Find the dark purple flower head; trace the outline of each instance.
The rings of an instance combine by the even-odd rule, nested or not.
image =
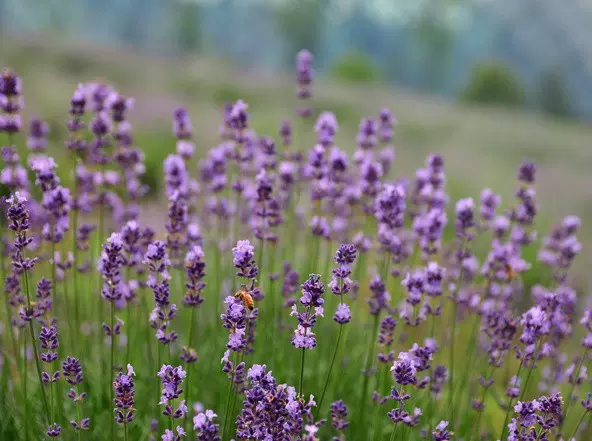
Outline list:
[[[5,201],[9,205],[6,216],[9,222],[8,226],[15,234],[14,248],[12,264],[16,273],[20,274],[33,268],[38,260],[37,257],[27,259],[24,255],[25,248],[32,243],[33,239],[27,236],[28,231],[31,225],[30,220],[29,211],[27,207],[27,200],[18,191]],[[33,312],[27,310],[27,315]]]
[[[187,171],[185,162],[181,156],[177,155],[170,155],[164,160],[163,167],[165,176],[166,194],[170,198],[176,191],[182,197],[188,196],[189,188],[189,177]]]
[[[471,240],[473,236],[472,230],[476,225],[474,210],[474,203],[472,198],[466,198],[458,201],[456,205],[456,223],[455,225],[457,237],[466,239],[467,240]]]
[[[156,241],[149,244],[145,255],[143,261],[144,264],[148,264],[150,273],[147,284],[150,286],[157,282],[158,276],[165,280],[169,280],[170,276],[167,268],[171,265],[167,252],[165,243],[161,241]]]
[[[312,330],[316,322],[317,317],[325,315],[323,310],[324,301],[323,297],[325,290],[325,286],[321,280],[321,276],[316,274],[311,274],[307,280],[302,285],[302,295],[300,299],[300,303],[304,308],[304,312],[298,312],[297,306],[293,304],[291,315],[296,316],[298,321],[298,325],[292,338],[292,345],[298,348],[313,349],[316,345],[316,337]],[[345,317],[340,318],[345,320]]]
[[[48,437],[53,438],[53,437],[57,437],[60,435],[62,427],[56,423],[52,423],[54,424],[50,424],[46,433]]]
[[[250,279],[254,279],[258,274],[258,268],[254,258],[254,247],[249,240],[239,240],[236,245],[232,250],[233,254],[233,264],[238,269],[237,274],[238,276]]]
[[[224,328],[229,330],[229,338],[227,346],[230,350],[237,352],[241,351],[244,349],[246,342],[246,334],[247,320],[249,315],[247,308],[242,300],[235,296],[228,296],[225,300],[226,310],[220,317],[223,322]]]
[[[353,244],[345,243],[340,245],[338,249],[334,258],[335,262],[340,265],[350,265],[355,262],[357,251],[356,247]]]
[[[257,433],[257,439],[297,439],[304,428],[304,424],[306,420],[312,419],[311,411],[315,403],[312,395],[307,402],[303,397],[297,395],[295,389],[285,384],[278,384],[272,374],[266,370],[266,365],[253,365],[247,376],[248,380],[243,407],[237,420],[237,439],[255,439],[252,434]]]
[[[133,421],[134,415],[136,409],[133,407],[135,403],[135,386],[133,378],[135,374],[133,367],[128,363],[126,373],[120,372],[113,382],[114,398],[113,400],[115,417],[115,421],[119,424],[126,424]]]
[[[56,188],[60,182],[60,181],[55,172],[57,164],[53,158],[45,155],[37,155],[30,158],[29,165],[35,173],[36,177],[35,183],[40,186],[41,190],[45,192]]]
[[[357,137],[357,145],[359,149],[365,150],[369,150],[373,149],[376,145],[378,141],[376,136],[378,129],[378,125],[376,121],[372,118],[365,118],[361,120]]]
[[[518,170],[517,177],[519,181],[529,185],[535,183],[536,171],[536,166],[533,162],[525,161],[520,166]]]
[[[379,113],[380,123],[380,138],[383,143],[391,143],[394,133],[394,127],[397,123],[396,119],[391,111],[387,108],[382,108]]]
[[[248,126],[248,112],[247,114],[248,105],[242,100],[238,100],[233,105],[229,115],[229,123],[230,127],[236,131],[237,138],[241,138],[243,136],[242,133]],[[241,143],[244,139],[236,139]]]
[[[534,306],[522,315],[520,322],[523,328],[523,332],[520,338],[521,342],[527,345],[531,345],[537,342],[540,337],[549,333],[550,329],[550,323],[549,318],[544,310],[539,306]]]
[[[340,295],[347,294],[350,290],[352,285],[352,281],[349,277],[352,271],[350,266],[355,260],[357,253],[357,249],[353,244],[349,244],[341,244],[335,255],[334,260],[337,264],[337,267],[332,270],[333,276],[332,281],[328,284],[334,295]]]
[[[70,108],[69,113],[74,117],[80,117],[85,114],[86,100],[86,91],[84,85],[79,85],[74,92],[71,98],[70,103]]]
[[[219,435],[219,425],[214,423],[214,419],[218,416],[211,410],[206,410],[205,413],[200,413],[196,415],[193,419],[193,427],[197,434],[197,441],[221,441],[221,437]]]
[[[169,429],[166,429],[164,434],[161,436],[162,441],[181,441],[186,435],[186,433],[183,427],[177,425],[176,429],[176,433]]]
[[[302,297],[300,298],[300,302],[303,306],[308,307],[322,307],[324,303],[323,295],[325,291],[325,286],[321,280],[321,276],[317,274],[311,274],[307,280],[302,284]]]
[[[186,108],[180,107],[173,112],[173,134],[179,139],[190,139],[193,134],[192,125]]]
[[[339,431],[342,431],[349,426],[349,422],[347,421],[348,415],[348,410],[346,405],[341,399],[332,403],[330,407],[331,411],[331,418],[333,427]]]
[[[63,362],[62,365],[62,374],[65,378],[68,384],[75,386],[82,382],[83,378],[83,373],[81,364],[79,360],[73,357],[68,356]]]
[[[32,151],[37,152],[44,151],[47,146],[47,137],[49,133],[49,125],[45,122],[37,118],[31,120],[29,128],[29,136],[27,140],[27,147]]]
[[[482,219],[486,221],[490,221],[494,219],[496,210],[501,202],[501,197],[490,189],[488,187],[482,191],[481,195],[481,199],[480,214]]]
[[[296,65],[298,76],[298,83],[301,85],[309,85],[312,81],[312,66],[313,56],[308,50],[304,49],[299,51],[296,58]]]
[[[446,269],[442,267],[436,262],[429,262],[425,270],[425,281],[424,288],[425,292],[428,296],[435,297],[442,295],[442,284],[446,273]]]
[[[402,227],[403,225],[406,206],[406,191],[404,186],[400,184],[385,184],[383,188],[376,198],[374,206],[374,212],[377,220],[392,229]]]
[[[106,108],[111,112],[112,119],[115,123],[119,124],[125,121],[127,112],[132,109],[134,102],[133,98],[129,98],[122,95],[114,91],[111,91],[106,98],[104,103]]]
[[[341,325],[348,323],[351,321],[351,313],[350,309],[348,305],[344,303],[340,303],[342,304],[339,304],[335,313],[333,317],[334,321]]]
[[[334,143],[334,137],[339,130],[339,126],[337,120],[335,116],[332,112],[327,112],[325,111],[320,114],[315,124],[315,131],[317,135],[317,139],[318,143],[324,147],[328,147]]]
[[[290,122],[286,120],[285,120],[281,122],[280,126],[279,135],[280,135],[282,139],[282,143],[284,146],[288,146],[291,144],[292,140],[292,128]]]
[[[434,431],[432,432],[432,436],[434,441],[447,441],[451,440],[452,436],[452,433],[448,431],[448,427],[449,423],[446,421],[441,421],[436,427]]]
[[[43,362],[48,363],[52,363],[57,360],[58,355],[57,352],[57,348],[59,347],[58,332],[56,326],[45,327],[47,326],[42,326],[39,336],[40,346],[42,350],[40,357]]]
[[[204,257],[204,253],[201,247],[195,244],[187,253],[185,258],[186,288],[186,294],[184,300],[185,304],[189,306],[199,306],[203,301],[202,292],[206,285],[203,279],[206,273],[205,274],[206,263]]]
[[[396,383],[402,386],[410,384],[415,384],[417,380],[416,374],[417,370],[416,359],[410,352],[401,352],[391,368],[391,372],[392,372]]]
[[[20,77],[14,72],[8,69],[4,69],[0,78],[0,95],[4,95],[4,96],[9,98],[16,97],[22,94],[22,83]]]
[[[311,86],[313,79],[312,62],[313,58],[311,53],[308,50],[304,49],[297,54],[296,61],[297,84],[298,86],[296,94],[298,99],[304,103],[311,98],[312,94]],[[297,114],[303,118],[307,118],[311,116],[312,112],[311,106],[304,105],[297,109]]]
[[[172,401],[180,397],[183,392],[181,385],[186,375],[186,373],[181,366],[175,367],[168,365],[163,365],[157,375],[160,377],[163,387],[159,404],[163,406],[163,414],[167,416],[171,416],[176,419],[184,417],[188,410],[184,400],[181,401],[177,409],[172,408]]]
[[[102,275],[104,282],[101,294],[105,300],[112,302],[116,302],[120,300],[123,294],[121,286],[121,277],[120,270],[123,263],[123,257],[122,252],[123,246],[123,242],[119,233],[112,233],[107,242],[103,245],[103,249],[98,266],[98,270]]]
[[[373,315],[379,315],[384,308],[388,310],[388,306],[390,299],[390,294],[386,290],[385,285],[380,276],[376,275],[371,281],[369,286],[371,293],[368,303],[370,308],[370,313]]]

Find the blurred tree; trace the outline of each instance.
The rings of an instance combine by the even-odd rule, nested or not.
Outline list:
[[[178,1],[173,8],[173,23],[177,48],[183,54],[195,53],[201,49],[200,14],[200,6],[197,2],[183,1]]]
[[[331,77],[339,80],[354,83],[371,83],[377,81],[379,76],[373,60],[362,52],[353,51],[343,55],[335,60],[330,70]]]
[[[555,67],[546,70],[541,76],[538,87],[538,98],[540,107],[544,112],[554,116],[563,117],[568,117],[572,115],[568,90],[561,68]]]
[[[523,89],[516,74],[502,62],[496,61],[489,61],[475,65],[469,79],[468,85],[463,92],[462,99],[466,101],[484,103],[505,105],[506,106],[517,107],[523,104],[525,98]]]

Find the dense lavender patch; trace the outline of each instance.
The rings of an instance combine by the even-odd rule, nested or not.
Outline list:
[[[50,141],[49,125],[38,117],[23,123],[24,89],[17,74],[6,69],[0,78],[0,141],[3,164],[0,172],[2,228],[1,273],[4,299],[0,323],[0,439],[152,440],[179,441],[185,438],[206,441],[430,440],[575,441],[592,439],[592,392],[588,376],[592,344],[592,315],[572,281],[570,267],[582,248],[577,236],[582,220],[568,215],[542,237],[538,235],[537,166],[528,160],[518,166],[515,198],[506,202],[489,187],[477,199],[455,199],[447,193],[444,157],[434,152],[412,176],[398,176],[393,142],[398,121],[387,107],[361,120],[355,139],[343,139],[336,115],[322,108],[315,121],[312,54],[303,49],[296,57],[296,110],[294,118],[278,120],[277,138],[251,129],[256,110],[242,100],[225,105],[217,132],[221,142],[207,151],[193,141],[194,125],[185,107],[173,110],[171,139],[162,168],[164,187],[159,190],[160,219],[143,219],[145,159],[128,118],[135,102],[104,82],[81,83],[63,107],[66,140]]]

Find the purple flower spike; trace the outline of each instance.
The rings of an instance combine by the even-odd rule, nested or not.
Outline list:
[[[123,263],[123,254],[122,256],[123,242],[120,233],[113,233],[103,246],[103,251],[98,265],[98,269],[102,275],[104,280],[104,284],[101,294],[106,301],[112,302],[116,302],[121,299],[123,294],[121,286],[121,279],[120,270]]]
[[[62,374],[68,384],[72,386],[67,395],[76,405],[79,408],[81,402],[85,400],[87,396],[86,392],[80,393],[75,389],[82,381],[83,377],[82,367],[79,360],[73,357],[67,357],[62,364]],[[84,418],[77,420],[71,420],[70,425],[77,431],[84,430],[88,430],[90,426],[90,418]]]
[[[238,269],[237,276],[250,279],[255,279],[258,274],[258,268],[254,258],[254,247],[249,240],[239,240],[236,245],[232,250],[233,254],[233,264]]]
[[[297,306],[293,304],[291,315],[297,316],[298,324],[292,339],[292,345],[297,348],[312,349],[316,347],[316,337],[312,330],[316,322],[317,317],[324,316],[324,312],[323,308],[324,302],[323,295],[325,291],[325,287],[321,280],[321,276],[317,274],[311,274],[307,280],[302,285],[302,295],[300,299],[300,304],[305,307],[305,312],[298,312]]]
[[[132,422],[134,418],[135,408],[133,407],[135,403],[135,386],[133,378],[135,375],[132,365],[128,364],[126,373],[120,372],[117,376],[113,383],[114,394],[115,396],[113,403],[115,407],[114,411],[115,415],[115,421],[119,424],[126,424]]]
[[[313,56],[308,50],[304,49],[297,53],[296,59],[297,83],[298,87],[296,95],[299,100],[304,104],[298,108],[297,111],[298,116],[305,118],[309,118],[312,114],[312,108],[306,104],[312,96],[312,92],[311,87],[313,79],[312,64]]]
[[[196,415],[193,419],[193,427],[196,432],[197,430],[197,441],[221,441],[221,437],[219,435],[219,425],[214,423],[214,419],[218,416],[211,410],[206,410],[205,413],[200,413]]]
[[[348,410],[346,405],[341,399],[332,403],[330,407],[331,413],[332,426],[340,432],[343,432],[345,428],[349,427],[349,422],[347,421],[348,415]]]
[[[181,385],[186,375],[186,373],[181,366],[175,367],[168,365],[163,365],[157,375],[160,377],[163,387],[159,404],[163,407],[163,415],[178,419],[182,418],[187,414],[188,410],[184,400],[181,400],[176,409],[174,406],[174,401],[182,395],[183,391]]]
[[[206,274],[205,272],[206,264],[204,257],[204,253],[201,247],[195,244],[187,253],[185,259],[186,287],[187,290],[184,299],[184,303],[188,306],[197,307],[203,302],[202,292],[206,285],[202,280]]]
[[[338,305],[337,309],[333,317],[334,321],[338,322],[337,323],[342,325],[350,322],[351,320],[351,312],[349,307],[347,304],[341,303],[343,304]]]
[[[27,140],[27,147],[32,151],[37,152],[41,152],[45,150],[47,146],[47,137],[49,133],[49,125],[45,122],[39,119],[35,118],[31,120],[29,128],[29,136]]]
[[[432,432],[432,436],[434,441],[447,441],[451,440],[452,434],[447,430],[449,423],[446,421],[441,421],[436,427],[434,431]]]

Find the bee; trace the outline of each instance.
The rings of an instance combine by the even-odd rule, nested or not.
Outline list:
[[[254,301],[249,291],[246,286],[243,285],[235,294],[235,298],[236,298],[242,301],[245,306],[250,310],[254,310]]]
[[[515,277],[516,275],[514,270],[512,266],[508,263],[506,263],[504,267],[504,268],[508,281],[512,281]]]

